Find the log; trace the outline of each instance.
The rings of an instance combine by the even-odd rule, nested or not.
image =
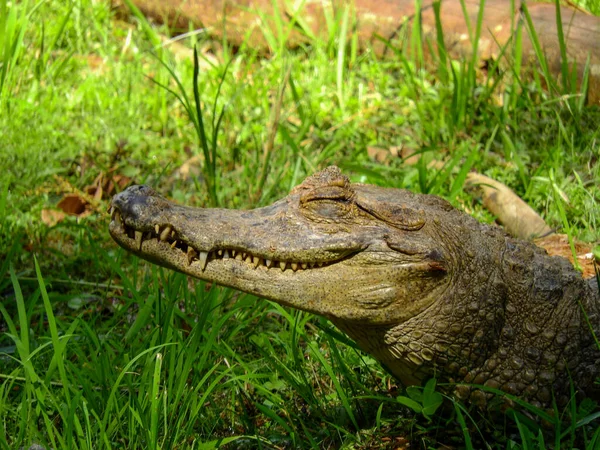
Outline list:
[[[161,22],[166,22],[175,32],[203,28],[209,35],[219,39],[225,37],[234,46],[246,45],[267,52],[271,51],[262,31],[263,27],[273,31],[278,29],[277,24],[283,22],[287,45],[292,47],[310,42],[310,34],[320,38],[328,38],[327,15],[337,17],[344,6],[351,8],[352,30],[356,33],[360,50],[370,49],[382,56],[393,53],[380,39],[388,40],[400,48],[409,49],[411,29],[417,15],[415,0],[309,0],[295,2],[289,0],[177,0],[133,0],[134,4],[147,16]],[[569,65],[577,71],[577,81],[579,89],[586,66],[589,73],[588,105],[600,105],[600,18],[583,12],[569,6],[561,6],[561,19]],[[512,58],[513,52],[509,49],[503,53],[503,47],[512,44],[511,38],[517,28],[527,26],[523,6],[518,0],[486,0],[484,4],[482,30],[477,49],[477,56],[481,66],[500,57],[500,68],[506,68],[513,64]],[[444,43],[450,57],[456,59],[472,57],[473,47],[471,40],[481,5],[480,0],[465,0],[466,14],[472,29],[470,33],[460,0],[440,0],[440,17]],[[555,3],[526,3],[527,8],[550,71],[560,86],[561,62]],[[423,45],[428,62],[436,61],[431,52],[436,53],[436,27],[433,0],[421,0],[420,15]],[[522,66],[527,71],[539,70],[539,64],[529,32],[523,31]],[[301,19],[292,24],[294,17]]]

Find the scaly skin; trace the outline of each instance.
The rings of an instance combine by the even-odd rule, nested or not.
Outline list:
[[[270,206],[247,211],[191,208],[173,204],[145,186],[133,186],[113,198],[110,233],[119,245],[151,262],[200,278],[274,300],[278,303],[325,316],[381,362],[406,385],[417,384],[435,375],[440,382],[456,382],[456,396],[483,406],[490,395],[468,385],[479,384],[497,388],[543,407],[551,406],[554,397],[559,404],[568,403],[571,384],[578,393],[591,394],[600,369],[600,354],[590,329],[599,330],[598,295],[565,258],[550,257],[531,243],[512,239],[496,227],[481,224],[438,197],[352,183],[334,166],[307,178],[286,197]]]

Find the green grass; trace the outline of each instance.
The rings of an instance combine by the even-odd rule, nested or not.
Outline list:
[[[108,4],[89,0],[77,2],[0,2],[0,274],[0,450],[38,444],[55,448],[257,448],[394,448],[406,439],[418,447],[449,445],[470,448],[597,448],[600,438],[595,405],[575,405],[566,423],[555,419],[546,433],[524,415],[507,415],[504,426],[458,404],[439,408],[436,383],[406,393],[370,356],[364,354],[325,320],[247,295],[198,282],[140,261],[117,247],[108,237],[107,197],[91,203],[92,214],[84,218],[69,217],[51,227],[40,219],[67,192],[82,193],[100,174],[128,176],[134,183],[148,183],[180,203],[238,208],[270,204],[314,171],[338,163],[355,180],[440,195],[484,221],[494,220],[461,186],[472,168],[508,184],[545,217],[550,225],[582,240],[599,241],[600,110],[586,108],[575,94],[567,64],[562,67],[562,78],[552,85],[544,68],[530,80],[516,63],[500,79],[482,80],[472,61],[450,62],[443,48],[439,48],[440,68],[429,73],[416,64],[422,49],[416,32],[411,41],[413,55],[379,60],[371,54],[357,54],[350,12],[329,18],[328,39],[298,52],[285,49],[286,25],[264,31],[275,56],[267,60],[244,46],[235,54],[226,46],[212,58],[199,40],[197,57],[175,58],[170,46],[158,47],[157,30],[137,19],[128,24],[114,21]],[[415,149],[424,155],[416,166],[392,157],[383,163],[368,158],[367,147]],[[198,157],[189,177],[179,170],[191,156]],[[427,167],[433,159],[446,161],[439,171]],[[505,51],[518,53],[518,39]],[[501,85],[505,88],[501,103],[495,100]],[[298,16],[296,26],[306,28]]]

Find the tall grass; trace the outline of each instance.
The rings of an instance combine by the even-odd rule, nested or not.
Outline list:
[[[29,12],[28,1],[24,1],[19,8],[9,7],[11,2],[7,0],[1,0],[0,5],[0,108],[4,108],[7,101],[17,80],[14,75],[15,67],[20,56],[23,50],[23,43],[24,35],[29,24]]]
[[[177,62],[162,45],[157,30],[141,16],[127,26],[102,19],[98,3],[0,2],[0,117],[2,176],[0,183],[0,317],[0,448],[21,448],[37,442],[48,448],[327,448],[370,448],[410,440],[432,446],[451,440],[467,448],[542,448],[569,446],[581,435],[590,450],[599,440],[597,408],[588,404],[573,406],[568,421],[531,411],[555,427],[549,435],[517,413],[509,417],[516,432],[490,431],[485,419],[463,405],[441,408],[438,382],[403,393],[384,369],[326,321],[250,296],[198,282],[139,261],[108,242],[106,215],[96,212],[87,218],[68,218],[53,227],[40,221],[42,209],[53,207],[66,190],[83,191],[99,175],[118,175],[149,184],[180,202],[240,208],[270,203],[317,169],[333,162],[344,166],[355,180],[439,194],[484,220],[494,220],[461,189],[467,173],[475,169],[504,180],[541,211],[553,226],[598,240],[596,226],[599,167],[590,163],[597,154],[598,128],[592,111],[586,110],[575,92],[570,66],[545,98],[540,89],[549,83],[543,61],[533,87],[520,66],[524,27],[501,52],[515,61],[504,73],[498,65],[482,83],[474,58],[463,62],[451,61],[443,44],[443,28],[438,22],[437,73],[424,71],[422,32],[417,21],[408,42],[413,54],[382,61],[371,55],[356,55],[355,11],[343,8],[327,16],[327,40],[315,41],[298,8],[289,22],[262,28],[274,58],[261,60],[247,45],[235,53],[225,48],[221,59],[203,51],[201,38],[188,61]],[[413,167],[392,156],[378,163],[368,157],[367,147],[416,149],[423,156]],[[285,46],[292,29],[303,32],[312,48],[292,53]],[[470,30],[474,51],[482,31],[481,14]],[[501,86],[506,89],[502,105],[491,102]],[[101,55],[100,68],[92,68],[88,60]],[[200,169],[188,161],[199,155]],[[444,162],[432,170],[430,161]]]

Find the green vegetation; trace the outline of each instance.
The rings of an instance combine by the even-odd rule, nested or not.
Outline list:
[[[563,67],[564,80],[550,83],[546,69],[529,81],[518,66],[489,81],[472,61],[449,62],[442,48],[440,70],[428,73],[401,55],[384,60],[336,44],[352,37],[348,14],[331,22],[330,39],[299,50],[289,51],[276,33],[264,31],[275,53],[267,60],[250,48],[210,50],[202,35],[191,36],[185,47],[159,40],[158,32],[138,17],[126,23],[115,20],[107,2],[83,0],[77,2],[0,0],[0,349],[0,449],[19,448],[38,443],[48,448],[185,448],[208,449],[227,444],[233,448],[401,448],[408,440],[421,447],[446,445],[470,448],[599,448],[598,407],[588,401],[572,407],[568,415],[546,416],[550,429],[545,430],[529,417],[515,412],[498,421],[450,401],[442,406],[435,382],[404,392],[374,360],[360,351],[325,320],[241,293],[198,282],[140,261],[120,249],[109,239],[107,205],[119,182],[147,183],[180,203],[238,208],[269,204],[317,169],[337,163],[355,180],[440,195],[484,221],[494,220],[462,186],[471,168],[506,183],[539,212],[551,226],[583,241],[598,242],[600,235],[600,109],[586,108],[571,82],[568,64]],[[86,213],[58,218],[49,213],[66,193],[86,202]],[[422,156],[416,164],[408,164],[394,152],[406,155],[416,151]],[[445,162],[438,170],[427,165],[433,160]]]

